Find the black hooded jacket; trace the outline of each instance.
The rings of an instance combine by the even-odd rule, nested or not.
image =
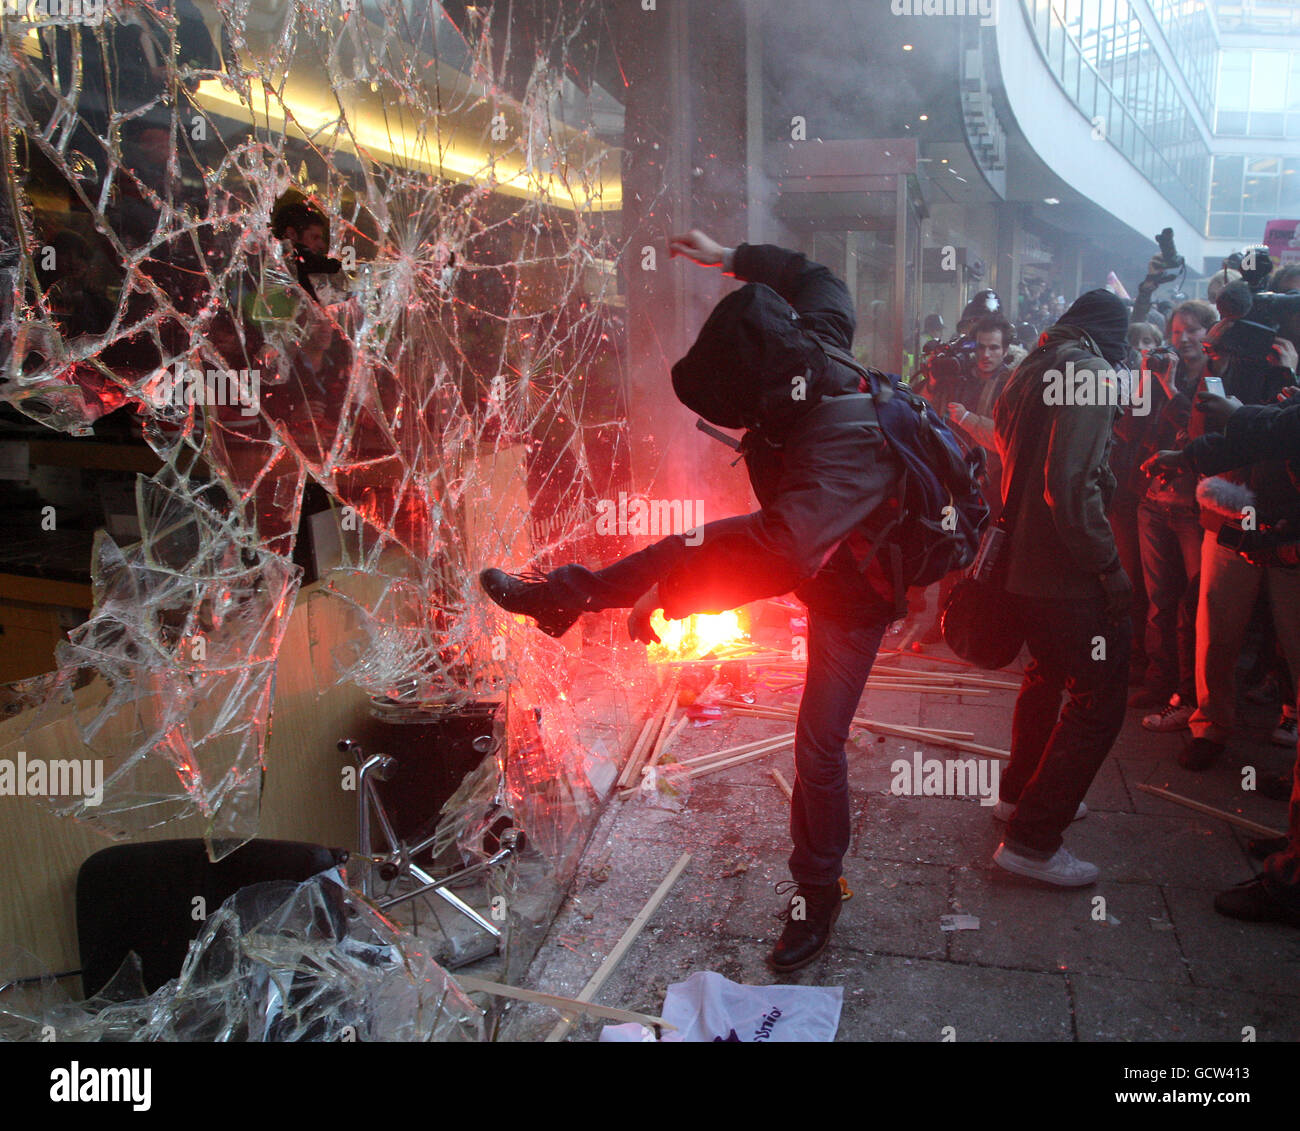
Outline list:
[[[1011,528],[1007,588],[1012,593],[1041,598],[1104,598],[1101,575],[1119,568],[1118,552],[1106,513],[1116,486],[1108,458],[1116,407],[1092,397],[1085,403],[1062,403],[1048,392],[1062,389],[1065,373],[1092,375],[1109,370],[1107,353],[1115,357],[1115,342],[1104,345],[1093,337],[1087,324],[1069,316],[1075,307],[1044,334],[1038,346],[1017,368],[994,409],[997,437],[1004,468],[1002,488],[1007,503],[1006,518]],[[1103,331],[1113,320],[1114,309],[1103,312]],[[1020,497],[1015,506],[1009,500],[1013,490]],[[1114,307],[1123,312],[1122,304],[1114,298]],[[1094,390],[1100,387],[1098,380],[1089,381]]]
[[[743,380],[759,410],[743,408],[742,415],[753,423],[742,444],[751,484],[762,509],[752,514],[705,524],[701,541],[658,584],[665,617],[678,618],[697,612],[717,612],[794,590],[813,608],[843,616],[880,617],[892,606],[891,587],[878,564],[863,574],[845,541],[878,507],[897,493],[899,471],[855,370],[826,356],[818,338],[847,352],[851,347],[855,323],[852,301],[844,284],[827,269],[796,252],[771,245],[741,245],[734,254],[733,275],[771,288],[797,312],[793,332],[782,326],[773,356],[780,359],[764,373],[726,377],[730,390]],[[708,390],[692,387],[719,379],[708,367],[691,368],[691,353],[674,368],[674,384],[687,403],[709,404]],[[704,342],[710,349],[725,348],[726,342]]]

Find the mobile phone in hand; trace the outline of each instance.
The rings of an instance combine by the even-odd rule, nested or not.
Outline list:
[[[1204,387],[1206,392],[1212,395],[1220,397],[1225,397],[1226,395],[1223,383],[1221,378],[1207,375],[1204,379]]]

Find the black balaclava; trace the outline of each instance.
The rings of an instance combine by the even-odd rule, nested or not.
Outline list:
[[[1114,293],[1103,287],[1082,294],[1058,321],[1055,325],[1077,327],[1088,333],[1099,349],[1103,358],[1116,367],[1124,363],[1127,353],[1128,312],[1123,303]]]

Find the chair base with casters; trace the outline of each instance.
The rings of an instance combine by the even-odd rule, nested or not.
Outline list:
[[[360,891],[384,912],[423,897],[438,897],[486,935],[489,945],[464,953],[439,956],[439,962],[451,970],[499,952],[502,930],[449,889],[485,875],[525,848],[524,832],[511,826],[508,817],[502,817],[487,834],[497,845],[488,858],[438,878],[418,862],[438,839],[436,832],[410,843],[396,831],[377,784],[390,778],[396,767],[396,759],[384,753],[367,757],[356,743],[345,739],[338,743],[339,752],[353,754],[360,763],[357,775],[359,851],[353,855],[365,860],[371,867],[361,870]],[[474,750],[487,757],[495,741],[488,735],[475,740]],[[388,892],[380,896],[375,892],[377,878],[388,885]],[[382,836],[383,848],[375,851],[373,838],[376,831]],[[406,889],[392,895],[394,887]]]

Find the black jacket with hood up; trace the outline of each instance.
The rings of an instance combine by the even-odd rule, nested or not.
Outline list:
[[[775,246],[742,244],[735,252],[732,272],[737,278],[770,286],[795,309],[799,331],[782,342],[781,365],[751,378],[754,402],[764,407],[742,444],[750,481],[762,509],[754,513],[706,524],[701,540],[658,584],[665,617],[678,618],[697,612],[717,612],[794,590],[812,609],[841,617],[880,619],[892,606],[891,586],[876,562],[864,573],[845,541],[879,506],[896,494],[899,471],[855,370],[826,356],[818,338],[849,353],[855,326],[852,301],[844,284],[823,266],[810,261],[802,254]],[[674,369],[674,381],[709,381],[710,374],[682,369],[689,356]],[[802,399],[790,397],[792,378],[802,375],[807,382]]]

